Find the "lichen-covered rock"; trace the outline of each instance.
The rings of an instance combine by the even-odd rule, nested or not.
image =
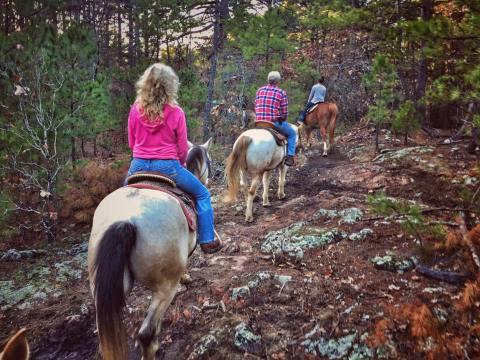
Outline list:
[[[382,270],[392,271],[400,273],[403,273],[414,268],[415,266],[415,258],[411,257],[403,260],[396,259],[395,254],[390,253],[383,256],[378,256],[374,257],[371,261],[377,269]]]
[[[236,301],[240,298],[244,298],[249,296],[250,294],[250,288],[247,286],[243,286],[241,287],[233,288],[232,290],[231,299],[234,301]]]
[[[284,285],[289,282],[292,281],[292,277],[288,275],[280,275],[276,274],[274,277],[274,279],[278,281],[283,285]]]
[[[260,353],[262,348],[261,341],[261,336],[253,333],[247,326],[244,322],[243,322],[236,326],[235,331],[234,345],[240,350],[255,354]]]
[[[409,147],[405,148],[402,148],[398,150],[386,152],[379,155],[372,161],[381,163],[386,162],[396,162],[400,161],[405,158],[410,158],[416,161],[420,161],[418,155],[427,153],[431,153],[435,150],[430,147]]]
[[[47,251],[42,249],[34,250],[24,250],[18,251],[15,249],[11,249],[7,251],[0,255],[0,261],[18,261],[23,258],[32,258],[47,254]]]
[[[203,358],[204,357],[214,350],[214,349],[219,343],[217,339],[214,335],[215,334],[210,333],[203,337],[194,345],[194,349],[192,353],[189,355],[189,359]]]
[[[80,280],[82,277],[82,270],[75,268],[74,262],[73,260],[71,261],[67,261],[60,263],[55,263],[54,266],[57,272],[57,281],[64,282],[71,280]]]
[[[251,289],[258,287],[262,281],[266,280],[271,278],[271,274],[267,272],[263,271],[262,271],[255,274],[253,279],[249,282],[247,286]]]
[[[373,351],[368,346],[364,344],[362,345],[358,344],[354,344],[353,348],[348,358],[350,360],[363,360],[372,359],[373,357]]]
[[[266,236],[264,241],[261,246],[261,253],[271,253],[275,255],[283,254],[300,261],[303,257],[303,251],[309,249],[333,243],[347,237],[347,234],[335,228],[333,229],[325,229],[316,227],[308,226],[305,223],[301,222],[280,230],[271,232]]]
[[[319,209],[312,217],[313,221],[323,217],[333,218],[340,217],[340,223],[352,224],[360,220],[363,215],[363,211],[358,208],[352,207],[337,211],[328,209]]]
[[[11,279],[7,281],[0,281],[0,310],[6,310],[15,306],[21,309],[31,307],[33,303],[37,303],[45,301],[47,298],[47,294],[53,290],[45,283],[42,284],[30,283],[20,288],[15,288],[14,283]]]
[[[372,229],[368,228],[365,228],[356,233],[353,233],[348,236],[349,240],[354,241],[358,241],[363,240],[374,233]]]
[[[345,358],[353,347],[355,340],[357,336],[356,332],[348,335],[337,339],[329,339],[321,338],[317,340],[312,340],[308,339],[301,343],[309,353],[326,357],[329,359],[340,359]]]

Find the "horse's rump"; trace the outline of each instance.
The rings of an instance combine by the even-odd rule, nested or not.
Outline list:
[[[315,105],[313,110],[309,111],[306,117],[305,121],[305,125],[315,128],[323,128],[321,127],[331,130],[332,125],[334,128],[336,118],[338,114],[338,108],[335,103],[329,102],[324,102],[322,103],[318,103]]]

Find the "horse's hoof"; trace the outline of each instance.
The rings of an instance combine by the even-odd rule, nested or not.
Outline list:
[[[245,219],[246,222],[249,223],[253,222],[254,218],[253,220],[253,216],[247,216]]]
[[[327,154],[325,153],[321,155],[324,157],[327,157]]]
[[[189,284],[193,282],[193,280],[189,274],[188,273],[184,273],[181,277],[180,280],[180,284],[187,285],[185,284]]]
[[[270,207],[271,205],[271,203],[269,202],[267,203],[263,203],[263,207]]]
[[[286,195],[284,194],[278,194],[277,197],[279,200],[282,200],[286,198]]]

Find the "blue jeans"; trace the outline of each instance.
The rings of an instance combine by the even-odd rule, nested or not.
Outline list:
[[[297,134],[292,125],[286,121],[281,121],[283,122],[274,122],[275,128],[287,137],[287,155],[291,156],[295,156],[295,151],[297,139]]]
[[[307,114],[307,112],[312,106],[316,104],[316,103],[309,101],[308,101],[305,107],[305,108],[301,114],[298,120],[300,122],[304,122]]]
[[[194,197],[196,206],[198,225],[197,238],[199,243],[202,244],[213,242],[215,240],[214,229],[214,217],[210,194],[207,188],[191,173],[185,168],[181,166],[178,160],[165,160],[147,159],[133,158],[128,172],[128,176],[139,171],[157,171],[166,174],[174,180],[179,188],[185,191]]]

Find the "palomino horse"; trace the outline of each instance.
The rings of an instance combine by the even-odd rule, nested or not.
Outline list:
[[[311,148],[311,136],[313,129],[319,128],[323,142],[323,156],[327,156],[328,152],[333,145],[334,141],[334,132],[338,113],[338,109],[335,103],[320,103],[316,105],[314,109],[306,115],[304,123],[300,127],[300,133],[305,133],[306,137],[306,144],[307,148]],[[327,143],[327,131],[329,139]]]
[[[257,128],[247,130],[239,136],[234,144],[233,149],[226,162],[226,174],[228,181],[228,192],[225,201],[235,201],[239,188],[245,186],[245,176],[248,172],[253,178],[247,195],[245,217],[246,222],[253,222],[253,201],[257,189],[263,176],[263,206],[268,207],[270,204],[268,196],[269,186],[271,178],[271,170],[279,167],[279,181],[277,195],[278,199],[285,199],[285,180],[288,167],[283,162],[286,154],[286,150],[285,146],[279,146],[271,133],[265,129]],[[297,133],[297,141],[298,139],[298,131],[297,127],[293,125]]]
[[[103,199],[95,211],[88,250],[88,265],[90,284],[95,303],[97,324],[100,341],[100,350],[105,360],[127,360],[127,345],[122,316],[125,300],[133,285],[134,280],[152,290],[152,298],[145,318],[138,333],[137,342],[141,347],[143,360],[153,360],[159,347],[158,338],[163,316],[175,295],[179,281],[186,270],[188,256],[195,249],[196,233],[190,230],[179,200],[166,193],[150,189],[141,189],[129,187],[121,187]],[[199,168],[204,169],[208,161],[207,149],[210,141],[200,146],[206,151],[191,149],[191,152],[198,156]]]
[[[29,346],[26,337],[26,330],[27,329],[23,328],[16,333],[7,343],[5,346],[4,351],[0,353],[0,360],[27,360],[29,357]]]

